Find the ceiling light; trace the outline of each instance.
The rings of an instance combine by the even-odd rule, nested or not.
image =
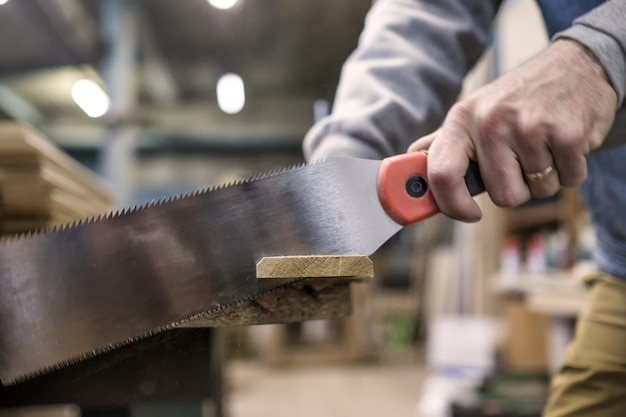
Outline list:
[[[2,5],[6,4],[9,0],[0,0],[0,5]]]
[[[208,0],[210,4],[214,7],[218,9],[224,10],[232,8],[238,1],[239,0]]]
[[[223,112],[230,114],[235,114],[240,112],[243,108],[245,104],[245,90],[243,80],[239,75],[232,73],[228,73],[221,76],[218,81],[216,90],[218,105]]]
[[[78,106],[91,118],[98,118],[106,114],[110,106],[110,99],[100,86],[92,81],[85,79],[83,79],[76,82],[73,86],[71,92],[72,97]]]

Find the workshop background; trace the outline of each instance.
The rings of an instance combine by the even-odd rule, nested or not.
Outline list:
[[[5,236],[59,224],[233,180],[302,161],[301,140],[313,123],[330,111],[342,64],[355,47],[371,2],[359,0],[0,0],[0,229]],[[137,352],[150,372],[132,367],[94,374],[69,393],[57,378],[58,386],[37,385],[18,394],[0,392],[0,416],[215,416],[248,417],[384,415],[423,417],[499,416],[540,416],[550,374],[558,367],[578,313],[588,300],[580,279],[589,262],[593,241],[576,192],[569,190],[547,201],[534,201],[516,210],[497,209],[484,197],[478,198],[485,214],[480,224],[457,224],[439,216],[404,230],[373,256],[375,278],[351,285],[353,312],[349,317],[284,324],[209,328],[167,343],[169,351],[159,352],[160,340]],[[506,0],[492,31],[492,46],[466,80],[463,95],[532,56],[547,44],[545,29],[533,0]]]

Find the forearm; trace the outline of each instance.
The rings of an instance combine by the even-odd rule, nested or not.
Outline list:
[[[448,110],[458,97],[464,77],[483,51],[487,43],[489,27],[499,4],[498,0],[378,0],[368,15],[365,27],[357,48],[347,61],[343,68],[332,114],[317,124],[308,134],[304,143],[305,156],[309,160],[331,155],[343,155],[378,158],[406,151],[412,141],[436,129]]]
[[[605,70],[617,95],[619,108],[623,105],[626,94],[626,25],[624,21],[626,17],[626,0],[610,0],[586,14],[576,19],[571,27],[555,35],[553,39],[569,38],[581,43],[593,53]]]

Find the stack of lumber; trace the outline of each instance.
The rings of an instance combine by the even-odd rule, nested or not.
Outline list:
[[[0,234],[4,235],[40,229],[71,222],[110,211],[113,207],[112,195],[103,182],[95,175],[52,144],[37,131],[27,126],[9,121],[0,121]]]

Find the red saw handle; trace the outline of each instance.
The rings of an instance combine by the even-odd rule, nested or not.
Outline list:
[[[379,169],[377,188],[379,199],[384,209],[393,220],[404,226],[415,223],[437,214],[439,210],[430,189],[427,176],[427,154],[423,152],[411,152],[384,159]],[[465,176],[465,181],[471,195],[477,195],[485,190],[477,163],[472,161]]]

